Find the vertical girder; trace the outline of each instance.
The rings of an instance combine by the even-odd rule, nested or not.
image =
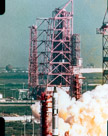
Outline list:
[[[69,0],[62,9],[58,8],[57,8],[53,11],[53,15],[52,18],[44,18],[46,19],[38,18],[37,17],[36,22],[37,26],[35,35],[34,32],[35,32],[33,28],[31,30],[30,41],[30,45],[29,66],[29,78],[28,80],[30,88],[36,92],[34,95],[38,93],[39,94],[41,94],[41,92],[45,91],[47,87],[52,87],[55,85],[63,87],[69,87],[70,89],[70,95],[73,96],[78,97],[72,93],[76,93],[75,89],[79,87],[72,87],[73,85],[73,80],[75,83],[76,79],[76,75],[82,75],[78,72],[80,67],[79,65],[80,49],[80,41],[77,34],[75,36],[73,33],[73,0]],[[78,76],[77,81],[81,84],[79,80],[80,80],[79,76]],[[76,71],[77,68],[77,73],[73,71]]]

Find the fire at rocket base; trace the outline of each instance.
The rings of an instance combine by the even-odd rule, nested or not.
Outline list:
[[[54,87],[54,89],[52,99],[52,136],[58,136],[58,93],[56,89],[56,87]]]

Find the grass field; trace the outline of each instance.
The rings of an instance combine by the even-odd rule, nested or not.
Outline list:
[[[8,97],[16,97],[14,98],[18,99],[18,89],[20,89],[24,87],[26,90],[28,87],[28,74],[26,73],[14,73],[10,72],[12,73],[8,72],[10,73],[0,73],[0,92],[3,96],[3,97],[7,98]]]
[[[12,107],[14,106],[6,106],[4,107],[0,107],[0,116],[4,115],[2,114],[7,115],[17,114],[20,115],[31,115],[32,114],[31,109],[31,108],[27,106],[28,107],[24,106],[22,107],[20,106],[16,107],[18,106]]]
[[[6,122],[5,125],[5,129],[6,127],[5,132],[5,136],[24,136],[24,124],[25,126],[25,132],[26,136],[32,136],[33,132],[33,123],[31,122],[22,122],[18,121],[16,122]],[[40,125],[39,125],[35,123],[34,124],[34,135],[36,136],[40,136]]]

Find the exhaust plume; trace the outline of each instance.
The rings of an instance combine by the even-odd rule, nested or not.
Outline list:
[[[103,85],[98,86],[93,90],[92,91],[88,91],[82,95],[80,99],[76,101],[75,98],[73,98],[71,99],[69,95],[63,91],[62,90],[58,92],[59,96],[59,134],[60,136],[64,136],[65,132],[68,131],[69,131],[69,136],[106,136],[107,134],[107,129],[108,111],[108,86],[106,83],[105,85],[101,86]],[[37,118],[39,114],[40,111],[36,110],[33,112],[37,112],[35,117]]]
[[[39,121],[40,121],[40,102],[39,101],[35,103],[36,104],[31,105],[32,113],[36,120]]]

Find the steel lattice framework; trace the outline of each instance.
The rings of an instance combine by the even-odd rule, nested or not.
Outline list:
[[[47,88],[50,87],[58,86],[63,87],[68,87],[71,89],[66,91],[70,92],[70,96],[74,96],[78,99],[80,96],[81,92],[81,85],[82,83],[80,81],[81,75],[79,71],[80,65],[79,66],[80,56],[80,39],[78,34],[73,34],[73,0],[69,0],[62,8],[57,8],[51,13],[53,14],[51,18],[37,18],[36,21],[36,26],[32,26],[30,29],[30,43],[29,64],[29,81],[28,79],[29,89],[31,91],[33,95],[37,95],[46,90],[47,92]]]
[[[37,39],[36,41],[37,37],[37,27],[36,26],[32,26],[31,28],[30,26],[30,39],[29,54],[29,66],[28,81],[28,85],[30,90],[33,90],[31,91],[32,95],[34,95],[35,97],[36,93],[35,95],[36,91],[35,90],[38,85],[38,61],[37,57],[38,59],[37,54]]]
[[[70,77],[72,74],[71,53],[71,39],[73,28],[73,21],[72,23],[73,17],[73,12],[67,12],[65,9],[67,5],[61,10],[59,9],[55,9],[55,11],[53,11],[54,18],[53,23],[53,30],[52,39],[51,50],[51,54],[49,64],[48,78],[48,82],[47,86],[61,85],[62,86],[69,86],[70,84]]]
[[[102,65],[103,73],[102,84],[108,83],[108,5],[107,7],[107,11],[106,9],[105,15],[103,20],[103,24],[102,24],[101,28],[97,29],[97,34],[102,34],[102,53],[103,57],[101,58],[103,58]]]

